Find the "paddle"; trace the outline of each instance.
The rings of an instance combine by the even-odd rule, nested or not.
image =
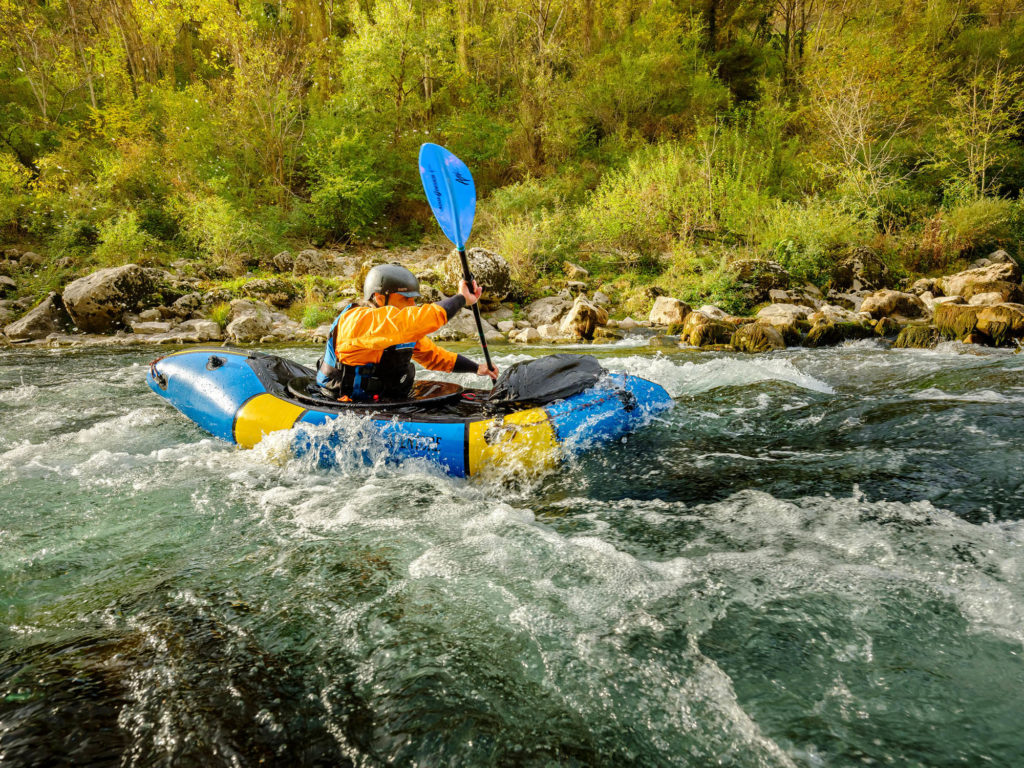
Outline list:
[[[447,149],[433,143],[423,143],[419,156],[419,170],[426,195],[436,219],[445,235],[458,248],[464,279],[472,292],[473,280],[466,254],[465,245],[473,225],[476,198],[473,178],[467,166]],[[480,341],[488,369],[493,370],[484,333],[478,304],[474,303],[472,309]]]

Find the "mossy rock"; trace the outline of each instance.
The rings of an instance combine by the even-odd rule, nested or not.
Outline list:
[[[804,346],[814,348],[837,345],[844,340],[842,334],[835,323],[821,322],[816,324],[811,328],[803,342]]]
[[[983,307],[979,306],[954,304],[947,303],[935,306],[934,324],[942,336],[948,339],[962,340],[976,330],[978,317]]]
[[[934,326],[927,324],[909,324],[902,329],[893,345],[896,348],[912,348],[927,349],[935,347],[939,339],[939,333]]]
[[[648,341],[648,345],[652,347],[674,347],[678,345],[679,341],[679,335],[668,335],[660,334],[650,338]]]
[[[711,321],[694,327],[689,336],[689,341],[692,346],[701,347],[717,344],[729,344],[735,329],[733,325],[719,321]]]
[[[770,325],[758,323],[749,323],[742,326],[735,331],[731,337],[730,344],[735,350],[750,353],[758,353],[782,349],[786,347],[782,334],[775,328]]]
[[[1011,339],[1018,339],[1024,336],[1024,306],[1017,304],[1001,304],[985,307],[979,312],[977,320],[977,330],[989,337],[998,347]]]
[[[873,326],[873,333],[878,336],[884,337],[897,336],[901,331],[903,326],[894,319],[887,317],[883,317],[875,322]]]

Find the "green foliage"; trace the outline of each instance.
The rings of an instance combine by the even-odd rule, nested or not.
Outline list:
[[[181,232],[186,241],[198,251],[214,261],[240,270],[248,255],[267,243],[267,238],[258,225],[243,214],[237,207],[224,197],[216,194],[198,195],[189,194],[175,201],[180,221]]]
[[[1020,231],[1015,231],[1021,204],[1009,200],[994,198],[981,198],[949,209],[943,216],[943,237],[954,257],[972,257],[984,255],[998,248],[1013,247],[1015,236],[1020,237]]]
[[[119,265],[130,262],[141,263],[148,262],[158,249],[158,243],[154,237],[140,228],[137,214],[133,210],[128,210],[118,216],[101,223],[98,230],[99,243],[93,252],[93,258],[101,266]]]
[[[756,240],[762,251],[785,267],[796,280],[803,281],[821,281],[822,277],[830,274],[837,253],[852,245],[867,242],[872,232],[869,222],[852,214],[841,205],[827,200],[809,199],[802,203],[779,203],[767,213],[764,223],[756,234]]]
[[[222,329],[226,327],[228,317],[230,313],[231,307],[229,302],[222,302],[213,306],[210,310],[209,315],[209,319],[217,323]]]
[[[302,324],[305,328],[315,328],[328,323],[332,322],[337,313],[331,307],[327,307],[319,304],[309,304],[304,307],[301,320]]]

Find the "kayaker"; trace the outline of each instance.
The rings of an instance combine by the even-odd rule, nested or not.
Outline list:
[[[464,307],[474,305],[483,291],[474,280],[472,291],[464,280],[459,283],[459,293],[436,303],[416,305],[414,300],[420,296],[418,280],[412,272],[396,263],[373,266],[364,280],[364,303],[350,303],[335,320],[329,333],[324,355],[318,363],[317,382],[324,394],[337,400],[371,400],[383,397],[391,399],[407,396],[415,379],[414,361],[431,370],[475,374],[496,379],[499,370],[437,346],[426,336],[442,327]]]

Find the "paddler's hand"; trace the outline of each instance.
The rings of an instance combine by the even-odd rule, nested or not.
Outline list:
[[[486,363],[479,363],[477,371],[477,375],[482,376],[489,376],[492,380],[496,380],[498,378],[499,372],[496,365],[489,369],[488,368]]]
[[[459,294],[462,295],[466,302],[466,306],[471,306],[477,302],[482,294],[482,289],[474,279],[473,284],[473,288],[471,291],[465,280],[459,282]]]

